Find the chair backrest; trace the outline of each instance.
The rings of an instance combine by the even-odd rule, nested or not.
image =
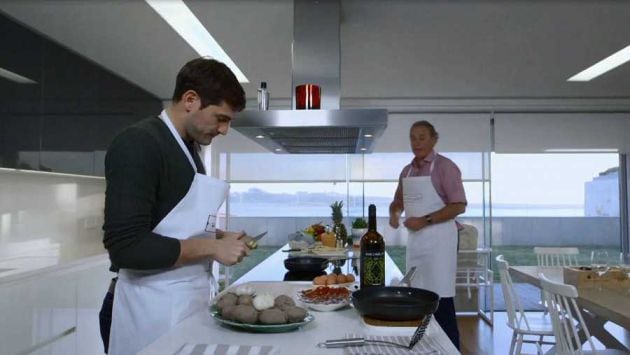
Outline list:
[[[578,333],[578,328],[583,331],[593,351],[595,350],[591,336],[576,302],[578,295],[577,289],[571,285],[553,282],[540,273],[539,276],[547,306],[551,318],[554,335],[558,349],[557,353],[562,354],[582,354],[582,341]]]
[[[514,289],[513,283],[509,271],[509,265],[507,261],[505,261],[503,255],[498,255],[496,259],[500,277],[501,285],[505,301],[506,311],[508,318],[508,325],[513,328],[521,328],[523,324],[529,331],[530,327],[524,312],[522,305],[518,296]]]
[[[458,244],[459,250],[473,250],[477,249],[478,245],[478,232],[477,228],[473,225],[467,224],[461,224],[462,229],[458,231]]]
[[[534,253],[537,257],[538,266],[574,266],[578,265],[577,257],[579,254],[579,249],[575,247],[534,247]]]

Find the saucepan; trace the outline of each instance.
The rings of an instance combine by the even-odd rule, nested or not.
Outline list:
[[[284,260],[284,264],[286,269],[292,272],[307,273],[315,273],[320,272],[325,269],[328,265],[328,258],[318,257],[302,256],[304,257],[290,257]]]
[[[376,319],[390,321],[407,321],[424,319],[425,316],[433,314],[436,311],[439,304],[439,295],[431,291],[423,289],[410,287],[371,287],[361,289],[352,293],[352,301],[355,308],[361,315]]]

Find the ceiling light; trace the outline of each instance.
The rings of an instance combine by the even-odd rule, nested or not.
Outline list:
[[[566,81],[589,81],[629,61],[630,61],[630,45],[626,47],[602,60],[590,67],[571,77]]]
[[[279,148],[275,148],[275,151],[278,152],[282,151],[283,150]]]
[[[562,148],[558,148],[556,149],[547,149],[543,150],[546,152],[553,153],[617,153],[619,149],[613,148]]]
[[[364,134],[364,137],[367,138],[371,138],[374,136],[371,134]]]
[[[250,82],[232,60],[182,0],[145,0],[147,4],[155,10],[201,57],[208,56],[224,63],[230,68],[240,82],[245,83]]]
[[[364,147],[359,149],[362,151],[366,151],[368,149]]]
[[[265,135],[258,135],[256,136],[255,137],[255,138],[260,139],[266,138],[263,136]]]
[[[0,77],[2,77],[20,84],[36,84],[38,83],[28,78],[3,68],[0,68]]]

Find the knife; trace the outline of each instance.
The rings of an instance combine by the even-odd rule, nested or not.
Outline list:
[[[253,237],[246,237],[249,239],[246,241],[246,245],[251,249],[256,249],[257,247],[257,241],[261,239],[263,237],[269,232],[267,231],[265,231]]]

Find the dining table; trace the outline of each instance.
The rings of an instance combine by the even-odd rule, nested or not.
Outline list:
[[[614,323],[630,331],[630,294],[627,290],[602,287],[579,287],[578,292],[577,304],[581,308],[583,317],[586,324],[591,335],[597,338],[606,348],[630,351],[630,349],[611,334],[604,326],[609,321]],[[541,273],[554,282],[564,283],[564,268],[559,266],[553,267],[529,266],[510,266],[510,273],[515,280],[519,280],[541,288],[539,274]]]
[[[327,340],[354,337],[364,337],[372,339],[407,339],[414,334],[416,327],[402,326],[387,326],[367,324],[350,304],[339,310],[321,312],[309,309],[309,314],[314,318],[310,322],[290,331],[278,333],[267,333],[230,327],[213,317],[210,308],[196,312],[150,344],[139,353],[147,355],[200,354],[219,353],[224,350],[228,353],[265,353],[250,351],[254,349],[273,349],[273,354],[328,354],[333,355],[362,353],[375,354],[400,354],[395,350],[401,350],[406,354],[444,355],[460,354],[436,321],[430,321],[422,340],[414,347],[413,351],[384,346],[375,350],[372,346],[345,348],[322,348],[317,345]],[[284,245],[229,286],[228,291],[240,286],[263,287],[263,288],[280,287],[287,290],[313,287],[312,280],[296,280],[295,276],[285,269],[283,262],[289,255],[283,251],[289,249],[288,245]],[[340,255],[331,255],[327,272],[355,273],[357,269],[359,259],[356,250],[349,249]],[[386,252],[385,259],[385,285],[396,285],[404,276]],[[348,286],[351,291],[358,289],[358,283]],[[223,350],[218,352],[206,351],[214,348]],[[301,255],[290,255],[296,258]]]

